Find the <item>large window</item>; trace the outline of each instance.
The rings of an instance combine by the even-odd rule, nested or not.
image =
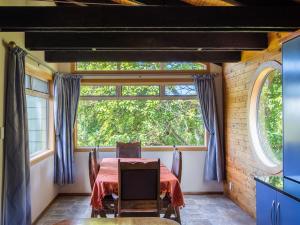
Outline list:
[[[145,71],[191,71],[204,70],[206,69],[206,65],[202,63],[194,62],[196,63],[188,62],[78,62],[73,65],[73,70],[76,71],[84,71],[88,72],[95,71],[140,71],[138,72]]]
[[[115,146],[117,141],[122,141],[126,142],[133,141],[141,141],[143,146],[170,146],[174,145],[191,146],[205,146],[205,130],[202,117],[199,111],[199,105],[193,84],[171,85],[158,85],[138,85],[104,86],[81,86],[81,97],[78,108],[77,127],[77,147],[104,146]]]
[[[283,151],[282,114],[282,80],[280,64],[272,61],[261,66],[258,70],[255,81],[253,85],[250,101],[250,109],[249,124],[252,141],[255,152],[259,157],[260,160],[268,167],[278,168],[282,162]]]
[[[48,113],[49,103],[49,85],[47,81],[44,81],[28,75],[26,75],[25,85],[26,89],[26,97],[27,109],[28,125],[29,143],[30,157],[34,156],[39,153],[48,149],[48,135],[49,121],[48,117],[49,117]]]

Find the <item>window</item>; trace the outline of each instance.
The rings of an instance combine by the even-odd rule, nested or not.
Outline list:
[[[249,125],[253,146],[257,156],[267,166],[272,168],[277,168],[281,165],[283,153],[282,152],[283,147],[282,118],[282,82],[281,69],[279,64],[275,62],[270,62],[262,65],[258,70],[256,79],[253,85],[250,101],[250,108]]]
[[[174,145],[183,146],[205,146],[205,130],[203,121],[200,113],[198,100],[195,95],[191,92],[182,91],[173,96],[168,95],[162,90],[167,90],[169,86],[165,85],[158,84],[156,85],[147,85],[115,86],[115,90],[121,90],[116,96],[107,98],[95,93],[87,98],[84,91],[91,86],[81,86],[81,96],[78,109],[77,126],[77,147],[105,146],[115,146],[117,141],[122,141],[126,142],[133,141],[141,141],[143,146],[170,146]],[[192,84],[184,85],[174,85],[170,86],[176,90],[186,87],[186,89],[192,88]],[[110,86],[102,86],[102,88],[107,88]]]
[[[158,96],[160,92],[159,86],[155,85],[150,85],[146,86],[122,86],[122,95],[125,96]]]
[[[31,157],[39,153],[48,149],[48,143],[49,113],[49,85],[47,81],[44,81],[28,75],[26,75],[25,85],[26,91],[27,114],[28,122],[29,145],[30,155]]]
[[[73,69],[75,71],[178,71],[182,71],[187,70],[185,71],[198,70],[204,70],[206,69],[206,65],[202,63],[194,62],[196,63],[188,62],[76,62]]]

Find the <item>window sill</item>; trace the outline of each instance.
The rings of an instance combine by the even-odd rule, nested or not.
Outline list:
[[[142,151],[147,152],[159,152],[172,151],[174,150],[173,146],[145,146],[147,147],[142,147]],[[176,146],[177,149],[181,151],[207,151],[207,146]],[[95,147],[77,147],[75,150],[75,152],[88,152]],[[115,152],[117,148],[113,147],[100,147],[100,152]]]
[[[38,163],[51,156],[55,153],[54,152],[53,150],[48,150],[44,151],[37,155],[31,158],[30,159],[30,166],[32,166]]]

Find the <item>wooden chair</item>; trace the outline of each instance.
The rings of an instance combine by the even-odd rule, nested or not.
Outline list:
[[[182,172],[182,152],[178,151],[180,150],[175,149],[173,152],[172,168],[171,171],[177,178],[179,181],[180,182],[181,182]]]
[[[97,150],[95,149],[94,149],[89,152],[89,175],[91,190],[93,190],[94,184],[95,182],[100,169],[99,159]],[[98,210],[92,209],[91,216],[92,217],[98,217],[98,215],[102,217],[106,217],[106,213],[115,213],[115,203],[114,199],[110,196],[106,196],[104,199],[104,210]]]
[[[118,165],[119,172],[118,205],[118,217],[126,217],[131,216],[140,217],[144,216],[151,217],[159,217],[160,213],[160,160],[145,163],[143,162],[123,162],[119,160]]]
[[[116,157],[119,158],[141,158],[141,142],[135,142],[129,143],[117,142],[116,153]]]
[[[173,173],[176,178],[177,176],[178,181],[181,182],[182,172],[182,152],[181,152],[175,148],[173,152],[173,156],[171,172]],[[175,218],[175,220],[179,223],[181,223],[180,212],[179,208],[174,208],[171,204],[171,200],[169,196],[166,196],[163,200],[163,206],[166,207],[167,207],[165,214],[165,218],[171,218],[171,215],[174,214]]]
[[[89,152],[89,175],[91,190],[92,190],[97,176],[100,168],[100,164],[98,162],[98,158],[96,149],[94,149]]]
[[[89,167],[89,178],[90,182],[91,190],[93,190],[93,187],[97,177],[100,167],[100,166],[98,162],[97,152],[96,149],[92,149],[89,153],[89,159],[88,163]],[[100,213],[96,210],[92,209],[91,216],[92,217],[98,217],[96,216]]]

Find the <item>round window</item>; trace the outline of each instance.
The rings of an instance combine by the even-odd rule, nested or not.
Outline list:
[[[281,168],[282,160],[283,139],[282,138],[282,84],[281,65],[277,62],[269,62],[260,66],[256,74],[252,87],[250,95],[249,125],[253,148],[255,153],[265,166],[278,170]]]

